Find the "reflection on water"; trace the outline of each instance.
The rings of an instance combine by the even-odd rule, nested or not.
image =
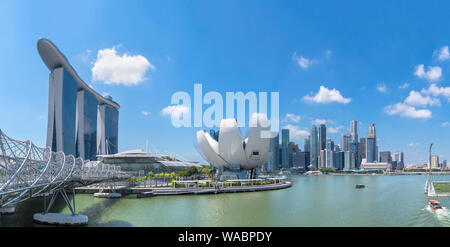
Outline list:
[[[95,198],[91,195],[77,195],[76,202],[77,212],[89,216],[89,226],[450,226],[450,198],[438,198],[444,208],[436,211],[431,210],[427,204],[429,199],[423,192],[425,176],[301,176],[292,175],[293,187],[283,190],[260,192],[201,195],[162,196],[137,199],[132,195],[117,199]],[[23,203],[17,207],[17,213],[12,216],[0,216],[0,226],[34,226],[32,219],[33,213],[42,211],[42,199],[37,198]],[[62,200],[58,200],[52,212],[71,213]],[[355,189],[355,184],[366,184],[365,189]]]

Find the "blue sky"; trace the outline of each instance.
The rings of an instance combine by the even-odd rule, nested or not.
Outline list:
[[[449,87],[450,60],[448,53],[450,42],[448,3],[435,1],[395,1],[374,2],[348,1],[344,3],[336,1],[191,1],[78,1],[71,3],[56,1],[0,1],[0,115],[0,128],[15,139],[29,139],[41,146],[45,145],[48,99],[48,70],[40,59],[36,47],[37,39],[45,37],[54,42],[66,56],[82,78],[98,92],[111,95],[121,105],[119,128],[119,150],[144,148],[147,138],[152,148],[162,152],[177,153],[189,160],[201,160],[194,147],[196,128],[174,128],[161,110],[170,105],[171,95],[178,90],[193,93],[193,83],[203,83],[203,91],[232,92],[264,91],[280,93],[280,119],[292,113],[281,125],[291,127],[293,137],[302,147],[304,136],[314,122],[324,122],[337,132],[328,134],[336,143],[340,143],[340,135],[348,131],[351,119],[360,121],[359,134],[362,138],[367,132],[369,123],[376,122],[379,150],[404,151],[406,163],[424,162],[427,158],[427,146],[433,141],[435,153],[446,159],[450,158]],[[104,70],[95,75],[92,70],[99,60],[99,51],[106,52],[119,63],[124,54],[138,64],[131,75],[124,73],[115,77]]]

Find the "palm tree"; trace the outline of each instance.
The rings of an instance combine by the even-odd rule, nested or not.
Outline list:
[[[168,179],[169,179],[171,175],[168,173],[166,173],[164,174],[166,182],[166,186],[168,186]]]
[[[151,180],[154,176],[153,172],[151,170],[149,173],[148,171],[147,178],[149,180],[150,188],[151,186]]]

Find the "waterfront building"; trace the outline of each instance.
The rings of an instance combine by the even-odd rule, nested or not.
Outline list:
[[[389,163],[375,162],[371,162],[369,163],[362,163],[361,166],[361,170],[367,171],[384,170],[390,170],[391,168],[391,164]]]
[[[359,169],[360,164],[359,159],[360,161],[359,156],[359,150],[358,152],[359,147],[359,143],[357,142],[350,141],[349,146],[349,151],[354,153],[355,161],[355,169]]]
[[[289,148],[288,150],[289,144],[289,129],[282,129],[282,140],[281,151],[281,167],[286,169],[289,168]]]
[[[298,166],[303,168],[307,170],[310,164],[310,153],[308,152],[299,152],[298,155]]]
[[[396,169],[403,169],[404,167],[404,153],[400,151],[398,151],[394,153],[393,157],[394,159],[397,163]]]
[[[311,165],[313,170],[316,170],[318,167],[319,150],[318,139],[317,127],[314,125],[312,125],[311,132],[311,140],[310,145],[311,143],[310,150],[311,150],[310,155],[311,156],[310,159]]]
[[[141,150],[128,150],[130,151],[119,152],[121,153],[111,154],[99,155],[99,158],[104,164],[121,166],[121,171],[125,171],[130,173],[136,176],[140,174],[146,176],[149,172],[153,172],[154,174],[163,172],[167,173],[183,171],[190,167],[194,167],[201,168],[201,165],[195,162],[183,161],[178,160],[167,156],[156,155],[145,152]]]
[[[331,139],[327,139],[326,146],[326,165],[324,165],[328,168],[332,168],[334,167],[333,163],[334,157],[333,158],[334,148],[334,143]]]
[[[253,113],[249,121],[249,126],[247,132],[247,138],[244,140],[239,129],[236,119],[222,119],[220,125],[218,141],[214,140],[207,131],[201,130],[196,132],[199,150],[204,158],[211,164],[219,170],[223,174],[218,174],[221,181],[224,178],[230,179],[232,177],[240,179],[248,178],[247,170],[250,172],[249,178],[254,178],[256,169],[263,165],[269,160],[270,156],[269,150],[270,138],[266,138],[261,134],[264,132],[269,132],[269,123],[266,115],[259,113]]]
[[[439,156],[437,155],[433,155],[431,158],[431,168],[439,168]]]
[[[376,142],[375,138],[371,137],[368,136],[366,139],[366,162],[369,163],[375,162],[377,161],[376,156]]]
[[[390,163],[392,162],[391,153],[390,151],[383,151],[381,152],[380,153],[380,157],[379,161],[383,163]]]
[[[118,109],[121,107],[109,97],[103,97],[84,82],[78,75],[67,59],[53,43],[46,39],[40,39],[37,44],[39,53],[43,61],[50,71],[49,80],[49,93],[48,112],[47,135],[46,144],[52,151],[57,152],[62,151],[67,155],[71,154],[84,159],[96,160],[98,154],[108,154],[117,153],[118,149]]]
[[[345,151],[344,154],[344,170],[347,171],[354,170],[355,168],[355,152],[347,151]]]
[[[373,160],[371,161],[369,161],[372,157],[367,157],[367,162],[377,161],[378,159],[378,151],[377,140],[376,131],[376,127],[375,123],[371,123],[369,126],[369,130],[367,136],[367,138],[372,138],[373,142],[371,144],[370,151],[372,156],[373,154]],[[368,153],[367,140],[366,141],[366,155],[368,155]]]
[[[305,152],[309,152],[311,151],[310,146],[311,148],[311,142],[310,142],[311,140],[309,135],[308,138],[305,138],[304,143],[304,147],[303,151]]]
[[[344,169],[344,153],[346,152],[338,151],[340,152],[336,152],[333,154],[334,158],[334,168],[337,169],[341,170]]]
[[[341,145],[342,151],[349,151],[350,149],[349,145],[351,141],[351,134],[349,133],[343,133],[341,139]]]
[[[325,124],[320,124],[319,129],[319,150],[324,150],[326,147],[326,128]]]
[[[270,138],[269,147],[269,151],[271,154],[269,160],[265,169],[267,171],[274,171],[279,169],[279,159],[278,155],[279,145],[279,133],[277,132],[272,132],[272,136],[274,136]]]

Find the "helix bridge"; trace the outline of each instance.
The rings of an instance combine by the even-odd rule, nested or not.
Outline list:
[[[6,136],[2,130],[0,130],[0,208],[13,207],[18,203],[34,197],[44,197],[44,203],[46,203],[46,196],[52,196],[49,204],[45,211],[51,207],[56,195],[61,194],[72,212],[75,216],[75,206],[70,204],[70,198],[66,193],[67,190],[74,190],[75,187],[84,186],[99,183],[112,183],[126,180],[130,178],[129,174],[120,170],[120,167],[106,164],[98,161],[85,161],[80,158],[76,158],[72,155],[66,155],[62,152],[55,152],[51,151],[50,147],[43,148],[35,145],[30,141],[19,141]],[[75,202],[75,193],[73,193],[73,205]]]

